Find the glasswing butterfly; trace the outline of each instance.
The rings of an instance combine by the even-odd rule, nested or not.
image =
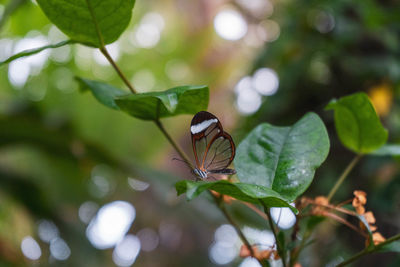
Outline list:
[[[218,174],[231,175],[236,173],[235,170],[227,168],[231,163],[235,156],[235,145],[232,138],[228,133],[224,132],[222,125],[216,116],[206,111],[200,111],[192,119],[190,128],[192,141],[192,145],[195,161],[195,168],[190,163],[186,162],[186,163],[191,169],[193,174],[199,179],[204,179],[211,178],[216,179],[210,174]]]

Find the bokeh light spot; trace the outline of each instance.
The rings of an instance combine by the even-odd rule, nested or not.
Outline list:
[[[36,242],[37,241],[30,236],[27,236],[25,237],[24,237],[21,243],[21,248],[22,252],[26,258],[33,260],[35,260],[39,259],[42,253],[39,244]]]
[[[50,250],[51,256],[58,260],[62,261],[66,260],[70,257],[71,253],[71,251],[69,247],[65,241],[63,239],[59,238],[54,238],[50,243]]]
[[[233,41],[238,40],[242,38],[246,35],[247,31],[247,23],[243,17],[238,11],[231,9],[224,9],[219,12],[216,16],[214,20],[214,27],[217,34],[224,39]]]
[[[121,240],[127,232],[135,218],[136,214],[135,209],[130,203],[122,201],[116,201],[109,203],[100,208],[97,214],[91,221],[86,231],[87,237],[94,247],[100,249],[104,249],[111,248]]]
[[[141,245],[139,238],[133,235],[126,235],[123,240],[117,244],[113,252],[113,253],[112,257],[115,264],[122,267],[129,266],[131,266],[135,261],[140,251]]]
[[[145,229],[141,229],[137,234],[138,238],[140,239],[141,245],[142,250],[148,252],[153,250],[158,247],[159,242],[159,238],[157,233],[155,230],[148,228],[143,228]]]
[[[279,85],[279,79],[276,72],[273,70],[269,68],[260,68],[254,73],[252,81],[253,85],[253,86],[260,94],[268,96],[271,95],[275,94],[278,89]]]

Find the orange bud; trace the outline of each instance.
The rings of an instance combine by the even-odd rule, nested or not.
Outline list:
[[[210,190],[210,191],[212,194],[213,195],[216,197],[220,197],[221,194],[213,190]]]
[[[251,252],[246,245],[243,244],[240,249],[239,256],[244,258],[247,257],[251,256],[252,253]],[[258,254],[258,250],[256,246],[252,246],[252,249],[255,255]]]
[[[276,260],[280,259],[280,257],[277,251],[275,250],[273,251],[274,259],[275,260]]]
[[[372,234],[373,241],[375,245],[377,245],[385,241],[386,239],[378,232],[376,232]]]
[[[223,201],[227,204],[231,204],[233,200],[234,200],[236,199],[230,196],[224,195],[223,196]]]
[[[367,195],[364,191],[358,190],[356,190],[352,193],[356,196],[355,197],[353,200],[353,206],[355,207],[361,205],[365,205],[367,201],[366,195]]]
[[[328,205],[329,203],[328,199],[326,198],[328,197],[323,196],[319,196],[315,198],[315,203],[321,205]]]
[[[373,212],[369,211],[363,214],[363,215],[366,220],[369,224],[375,224],[376,220],[373,214]]]
[[[364,206],[356,206],[358,207],[354,207],[356,208],[356,212],[359,214],[364,214],[365,213],[365,209]]]
[[[255,255],[257,259],[261,260],[265,259],[269,259],[272,253],[272,250],[264,250],[260,252]]]

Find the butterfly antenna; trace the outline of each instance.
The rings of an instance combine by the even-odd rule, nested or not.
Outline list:
[[[174,158],[171,160],[175,160],[185,163],[186,166],[190,168],[191,171],[193,169],[192,164],[191,165],[188,161],[178,158]]]

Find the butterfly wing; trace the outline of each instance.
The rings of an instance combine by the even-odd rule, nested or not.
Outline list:
[[[194,116],[191,123],[192,144],[197,168],[203,171],[214,173],[235,174],[234,170],[226,169],[232,161],[235,155],[235,146],[231,137],[228,133],[224,132],[221,124],[217,118],[212,114],[205,111],[201,111]]]

